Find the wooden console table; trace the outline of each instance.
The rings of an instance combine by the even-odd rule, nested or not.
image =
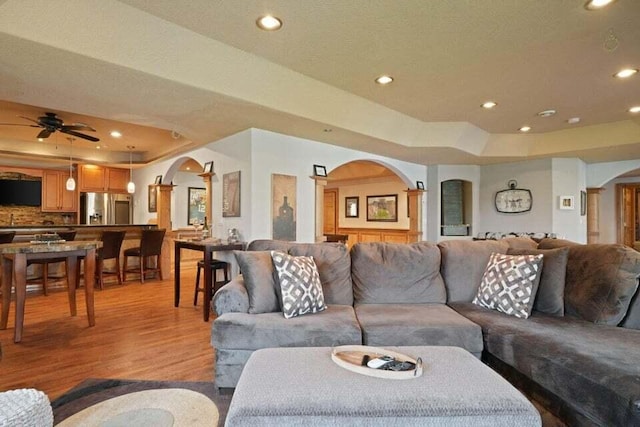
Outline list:
[[[211,262],[213,252],[217,252],[239,250],[244,250],[244,243],[237,243],[229,244],[210,239],[211,240],[192,241],[188,240],[176,239],[174,243],[175,256],[174,259],[174,306],[178,308],[180,297],[180,267],[181,249],[189,249],[204,252],[204,265],[209,266]],[[203,320],[208,323],[210,310],[209,309],[212,296],[211,290],[212,278],[211,268],[204,268],[204,279],[205,287],[203,309]]]
[[[71,316],[77,316],[75,292],[78,256],[85,256],[84,276],[85,280],[85,296],[89,326],[95,326],[94,302],[95,266],[96,250],[103,246],[101,241],[73,241],[68,242],[44,244],[14,243],[0,245],[0,251],[2,267],[2,312],[0,322],[0,329],[6,329],[11,301],[11,293],[12,277],[15,284],[16,304],[14,342],[19,343],[22,337],[26,292],[26,278],[27,260],[49,258],[66,258],[67,266],[67,277],[69,304]]]

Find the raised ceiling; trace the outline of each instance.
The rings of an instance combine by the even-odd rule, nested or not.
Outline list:
[[[17,122],[12,107],[30,117],[54,110],[67,122],[84,122],[105,133],[125,122],[135,129],[116,142],[104,137],[109,154],[92,161],[90,145],[78,154],[87,161],[120,162],[127,158],[126,145],[136,145],[136,161],[147,162],[193,149],[244,129],[257,127],[423,164],[450,163],[486,163],[555,156],[578,156],[589,162],[640,158],[640,118],[627,112],[628,107],[640,104],[640,75],[623,81],[611,76],[622,67],[640,68],[640,1],[618,0],[604,10],[587,12],[583,0],[494,1],[474,2],[463,0],[326,0],[232,1],[192,0],[187,3],[168,0],[69,0],[62,3],[31,0],[0,0],[0,59],[0,122]],[[7,156],[33,156],[31,128],[0,126],[0,152]],[[280,32],[263,32],[255,26],[256,17],[270,12],[285,22]],[[40,143],[38,155],[51,160],[61,156],[48,144]],[[372,81],[381,74],[391,74],[396,80],[386,87]],[[551,107],[559,112],[552,118],[539,118],[535,113]],[[499,103],[493,110],[483,110],[479,105],[490,99]],[[516,129],[526,124],[534,129],[527,135],[518,134]],[[580,116],[579,124],[570,125],[565,120]]]

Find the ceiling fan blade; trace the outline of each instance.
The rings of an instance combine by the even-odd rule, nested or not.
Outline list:
[[[6,123],[0,123],[0,125],[16,126],[33,127],[42,127],[37,125],[24,124]]]
[[[37,138],[48,138],[50,135],[51,133],[52,132],[46,129],[43,129],[37,136]]]
[[[22,116],[18,116],[22,118],[33,122],[40,126],[40,123],[36,120],[28,117]]]
[[[73,130],[66,129],[63,127],[60,131],[60,132],[75,136],[81,138],[94,142],[98,142],[100,138],[98,138],[80,133]]]
[[[68,125],[63,125],[60,130],[73,130],[77,131],[78,130],[95,132],[96,130],[93,128],[85,124],[79,123],[74,123],[76,124]]]

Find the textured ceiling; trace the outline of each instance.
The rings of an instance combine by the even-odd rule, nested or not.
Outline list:
[[[17,122],[16,114],[35,118],[45,111],[55,111],[67,122],[85,122],[95,127],[108,148],[98,156],[95,147],[80,143],[78,155],[86,161],[116,163],[128,158],[125,145],[136,145],[136,161],[146,162],[183,152],[253,126],[419,163],[487,163],[555,156],[578,156],[589,162],[640,158],[640,118],[625,111],[640,102],[640,75],[622,82],[611,76],[622,67],[640,68],[640,0],[619,0],[602,11],[587,12],[583,0],[500,0],[473,2],[466,0],[325,0],[321,1],[277,0],[192,0],[187,3],[168,0],[67,0],[62,3],[33,0],[0,0],[0,104],[0,122]],[[0,152],[6,155],[42,156],[51,159],[63,157],[49,145],[32,141],[30,128],[0,126]],[[285,27],[274,33],[256,29],[255,18],[267,12],[282,18]],[[104,135],[114,127],[130,126],[122,139],[114,142]],[[395,77],[395,83],[384,87],[372,83],[375,77],[386,73]],[[554,118],[538,118],[536,112],[550,107],[559,111]],[[479,106],[489,98],[499,103],[491,112]],[[518,134],[516,130],[525,123],[534,129],[529,135]],[[577,126],[566,123],[569,117],[581,117]]]

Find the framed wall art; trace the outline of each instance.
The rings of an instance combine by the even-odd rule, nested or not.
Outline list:
[[[586,216],[587,198],[587,192],[585,191],[581,191],[580,194],[580,215],[582,216]]]
[[[204,164],[203,173],[213,173],[213,161],[209,161],[211,162],[207,162]]]
[[[157,175],[154,182],[155,185],[159,185],[162,184],[162,175]]]
[[[367,196],[367,221],[386,222],[398,222],[397,207],[397,194],[395,195],[383,195]]]
[[[188,225],[193,225],[195,219],[198,224],[203,224],[206,210],[206,205],[207,201],[206,196],[206,188],[188,187],[188,217],[187,221]]]
[[[345,197],[345,218],[359,218],[359,197],[355,196],[351,197]]]
[[[314,172],[314,176],[323,177],[327,177],[327,174],[326,167],[321,165],[315,165],[314,163],[313,168]]]
[[[148,186],[148,212],[153,213],[157,212],[157,186],[154,184]]]
[[[287,175],[276,174],[272,174],[272,235],[275,240],[295,241],[296,239],[296,177]]]
[[[222,211],[222,217],[240,217],[241,213],[240,190],[241,190],[240,171],[235,171],[223,175],[223,186],[222,190],[223,194]]]
[[[575,204],[574,197],[572,196],[559,196],[559,209],[564,210],[571,210],[575,209]]]
[[[530,211],[532,207],[532,195],[530,189],[525,189],[517,188],[517,181],[512,180],[508,182],[508,189],[496,192],[495,201],[494,201],[496,210],[501,213],[521,213]]]

